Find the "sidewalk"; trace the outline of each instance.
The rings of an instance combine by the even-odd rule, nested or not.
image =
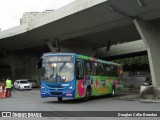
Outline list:
[[[130,101],[139,101],[145,103],[160,103],[160,98],[157,98],[152,95],[147,95],[146,98],[141,98],[140,95],[140,90],[136,89],[128,90],[130,89],[124,89],[123,94],[125,95],[120,97],[121,100]]]

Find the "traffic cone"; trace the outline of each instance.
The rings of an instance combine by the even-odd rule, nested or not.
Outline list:
[[[4,98],[3,97],[3,86],[0,86],[0,99]]]
[[[6,96],[6,88],[5,86],[3,93],[4,99]]]

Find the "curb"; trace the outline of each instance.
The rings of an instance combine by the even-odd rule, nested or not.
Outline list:
[[[160,99],[140,99],[139,98],[140,102],[147,103],[160,103]]]

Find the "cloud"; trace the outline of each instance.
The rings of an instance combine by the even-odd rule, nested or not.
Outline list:
[[[20,18],[22,17],[23,13],[28,12],[41,12],[46,10],[47,9],[54,9],[54,10],[66,5],[66,4],[70,4],[68,3],[72,2],[76,0],[0,0],[0,17],[1,15],[0,24],[0,29],[4,30],[7,29],[17,26],[20,24]]]

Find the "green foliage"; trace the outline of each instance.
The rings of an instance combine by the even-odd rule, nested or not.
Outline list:
[[[133,57],[125,58],[113,60],[111,61],[117,63],[124,65],[138,64],[148,64],[149,63],[148,58],[148,56],[146,55],[142,55],[144,56],[139,56]]]

